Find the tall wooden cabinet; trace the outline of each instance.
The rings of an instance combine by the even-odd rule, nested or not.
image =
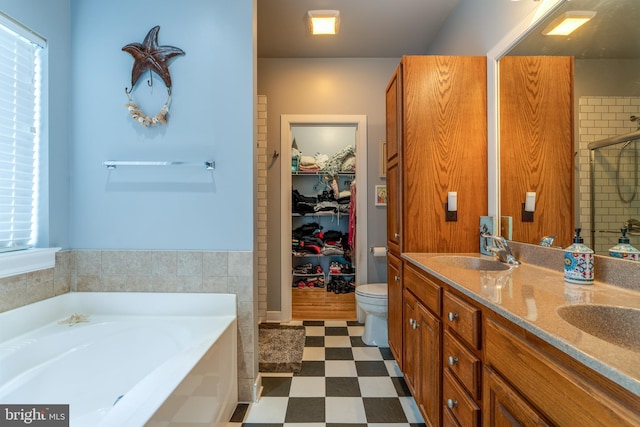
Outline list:
[[[479,217],[487,214],[487,136],[486,57],[436,56],[408,56],[402,58],[402,88],[400,92],[402,124],[402,137],[398,144],[401,148],[399,160],[401,175],[401,252],[478,252],[479,240],[471,237],[478,234]],[[445,204],[448,192],[457,192],[457,221],[447,221],[445,217]]]
[[[400,189],[401,181],[400,159],[402,134],[401,98],[402,76],[401,69],[402,65],[399,65],[386,88],[386,137],[387,147],[386,156],[387,208],[387,246],[389,251],[387,259],[388,291],[388,339],[390,349],[400,368],[403,368],[403,303],[403,288],[401,277],[402,265],[400,248],[401,234],[401,193]]]
[[[391,351],[403,372],[412,370],[414,355],[406,349],[423,341],[441,340],[440,325],[429,317],[429,310],[421,317],[425,336],[418,339],[409,320],[403,294],[404,285],[402,252],[478,252],[479,240],[471,237],[478,234],[479,218],[487,213],[487,129],[486,106],[486,57],[429,56],[404,56],[386,87],[387,193],[387,231],[389,291],[388,302],[388,334]],[[447,221],[445,207],[449,191],[458,193],[457,221]],[[436,425],[440,424],[439,411],[423,407],[422,411],[434,417],[428,424]],[[426,350],[422,349],[423,358],[437,356]],[[424,395],[433,397],[426,389]],[[435,383],[439,388],[440,378]]]
[[[538,244],[543,235],[556,235],[555,245],[565,247],[571,244],[574,227],[574,128],[573,121],[574,111],[573,94],[574,66],[573,57],[541,56],[508,56],[500,59],[500,199],[502,215],[511,216],[513,229],[512,239],[517,241]],[[535,212],[532,218],[523,217],[522,209],[526,192],[536,192]]]

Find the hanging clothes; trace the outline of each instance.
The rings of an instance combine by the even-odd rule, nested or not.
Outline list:
[[[351,248],[353,254],[355,254],[356,234],[356,180],[354,179],[350,185],[351,199],[350,204],[348,234],[348,243]]]

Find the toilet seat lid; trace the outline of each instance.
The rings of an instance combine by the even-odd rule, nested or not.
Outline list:
[[[387,283],[373,283],[371,284],[363,284],[356,287],[356,292],[357,294],[380,298],[387,298]]]

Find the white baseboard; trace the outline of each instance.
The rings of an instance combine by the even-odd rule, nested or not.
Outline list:
[[[253,388],[253,402],[258,402],[261,395],[263,389],[262,384],[262,377],[260,373],[259,373],[254,383]]]
[[[279,323],[282,322],[282,315],[281,311],[267,311],[267,315],[266,322],[271,323],[275,322]]]

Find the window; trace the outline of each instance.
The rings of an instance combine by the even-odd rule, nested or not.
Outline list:
[[[0,13],[0,252],[9,251],[31,247],[36,243],[37,236],[38,194],[40,123],[41,54],[45,43],[43,39],[12,19]]]

